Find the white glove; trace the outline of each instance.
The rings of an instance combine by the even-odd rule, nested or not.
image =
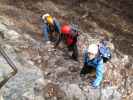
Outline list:
[[[46,44],[50,44],[52,42],[48,41],[47,40]]]

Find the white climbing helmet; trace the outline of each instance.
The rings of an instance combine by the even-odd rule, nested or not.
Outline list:
[[[43,21],[44,20],[49,16],[51,15],[47,13],[43,15],[42,16]]]
[[[90,44],[92,45],[89,45],[88,49],[88,53],[90,53],[96,55],[98,52],[98,45],[94,44]]]

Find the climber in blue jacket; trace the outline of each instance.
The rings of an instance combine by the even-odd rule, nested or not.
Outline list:
[[[104,64],[103,60],[100,56],[98,50],[98,46],[96,44],[93,44],[89,45],[89,48],[84,50],[83,58],[85,59],[83,59],[84,65],[84,66],[81,71],[80,74],[80,76],[83,76],[88,73],[88,72],[91,68],[95,68],[96,70],[96,78],[93,82],[92,80],[92,86],[94,87],[98,87],[102,81],[104,72]]]
[[[50,43],[50,41],[56,41],[54,37],[57,36],[60,36],[57,34],[60,34],[60,26],[59,21],[55,18],[48,14],[44,14],[42,17],[43,21],[44,21],[43,30],[44,37],[47,43]],[[53,37],[53,33],[56,33],[56,35],[54,36]],[[49,36],[50,34],[50,38],[49,40]]]

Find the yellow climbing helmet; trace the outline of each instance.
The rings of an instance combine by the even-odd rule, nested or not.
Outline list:
[[[53,25],[53,20],[52,16],[47,16],[46,21],[47,19],[47,23],[51,25],[52,23]]]

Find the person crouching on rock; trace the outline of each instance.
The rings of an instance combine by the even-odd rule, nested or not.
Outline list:
[[[50,43],[50,41],[55,42],[56,41],[56,37],[60,35],[57,34],[60,34],[60,25],[59,21],[55,18],[48,14],[44,14],[42,17],[43,21],[44,21],[43,30],[44,37],[46,41],[46,43]],[[50,40],[49,38],[50,36]]]
[[[84,74],[87,74],[90,70],[91,69],[93,68],[96,69],[96,79],[95,80],[91,82],[93,87],[95,87],[95,88],[99,86],[103,79],[104,69],[104,64],[103,60],[99,55],[98,49],[99,51],[98,46],[99,45],[94,44],[90,44],[92,45],[89,45],[88,49],[86,49],[84,50],[83,59],[84,65],[80,73],[81,78],[82,77],[86,75]]]
[[[60,37],[55,46],[56,48],[62,39],[64,41],[65,39],[65,43],[67,46],[69,51],[72,51],[72,59],[75,59],[73,60],[78,61],[78,52],[77,43],[77,39],[79,35],[79,32],[75,30],[77,29],[73,29],[75,28],[70,25],[62,25],[61,28],[61,32]]]

